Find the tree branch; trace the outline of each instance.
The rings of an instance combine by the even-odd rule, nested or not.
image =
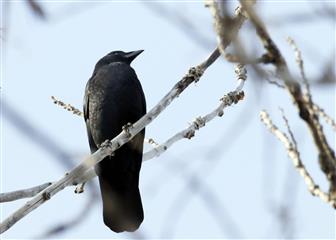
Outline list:
[[[67,186],[72,184],[77,178],[81,176],[89,169],[106,157],[112,154],[116,150],[130,140],[146,126],[150,123],[177,97],[193,82],[197,82],[203,74],[206,69],[219,57],[219,52],[216,48],[213,53],[202,63],[195,67],[191,67],[186,75],[169,91],[167,95],[162,98],[160,102],[156,105],[145,115],[135,123],[133,125],[125,127],[123,131],[117,136],[114,139],[105,141],[96,152],[82,162],[61,179],[51,185],[4,220],[0,226],[0,234],[6,231],[18,221],[32,211],[37,208]]]
[[[244,92],[240,91],[232,91],[219,100],[221,100],[221,104],[214,110],[206,115],[202,117],[198,117],[191,123],[189,127],[177,133],[171,137],[162,144],[157,145],[151,150],[145,153],[143,157],[143,161],[145,161],[159,156],[163,153],[175,143],[180,140],[185,138],[190,139],[195,136],[195,131],[196,131],[205,126],[205,124],[212,120],[217,116],[222,117],[224,108],[231,105],[236,103],[244,98]]]
[[[54,104],[55,104],[63,108],[64,109],[69,111],[76,115],[81,116],[83,116],[83,113],[81,111],[70,104],[67,104],[53,96],[51,96],[52,101],[53,99]]]
[[[299,115],[301,118],[307,125],[310,131],[318,152],[318,157],[321,170],[325,173],[330,185],[329,191],[332,197],[336,199],[336,160],[334,150],[330,147],[324,134],[322,125],[320,124],[318,116],[311,106],[310,101],[302,92],[300,84],[293,78],[289,71],[287,64],[280,51],[270,36],[261,20],[257,15],[249,2],[244,0],[240,0],[240,2],[247,14],[251,22],[254,26],[260,39],[261,40],[266,51],[265,58],[269,58],[268,62],[273,64],[276,68],[277,74],[284,82],[286,88],[298,109]]]
[[[318,185],[314,181],[305,167],[301,159],[300,154],[297,148],[297,144],[288,123],[288,121],[284,115],[283,116],[286,126],[290,135],[291,141],[286,134],[280,131],[278,127],[274,125],[267,112],[265,111],[261,111],[260,116],[261,121],[262,121],[272,134],[276,136],[283,144],[287,151],[288,156],[292,161],[294,166],[303,178],[309,190],[313,196],[316,196],[336,209],[336,203],[335,199],[333,199],[331,195],[326,193],[322,191]]]
[[[225,95],[220,99],[221,103],[216,109],[204,116],[196,118],[189,127],[177,133],[168,139],[162,144],[156,143],[153,139],[149,139],[148,143],[152,145],[153,149],[143,154],[143,162],[159,156],[169,148],[175,143],[180,140],[185,138],[190,139],[194,136],[196,130],[198,130],[203,127],[217,116],[222,116],[224,108],[232,105],[237,103],[244,98],[244,92],[240,91],[242,87],[241,81],[244,81],[239,78],[237,89]],[[34,196],[44,189],[51,185],[53,183],[47,183],[29,189],[19,190],[14,192],[4,193],[0,194],[0,202],[4,202],[13,201],[23,198],[28,198]],[[83,174],[70,183],[65,187],[82,184],[97,176],[93,168],[90,168]],[[32,189],[39,189],[39,191],[35,191],[34,193],[26,194],[26,191]],[[79,191],[75,193],[80,193],[83,191]],[[19,195],[21,197],[14,197]],[[14,194],[18,192],[19,194]]]
[[[331,125],[331,126],[335,132],[336,130],[336,125],[335,120],[331,117],[320,107],[316,104],[314,104],[313,107],[315,112],[317,112],[320,116],[324,118],[326,123],[330,125]]]
[[[4,193],[0,193],[0,203],[13,201],[25,198],[33,197],[34,196],[52,184],[53,183],[49,182],[31,188],[15,191]]]
[[[112,154],[117,149],[131,139],[158,116],[165,108],[189,86],[193,82],[197,82],[203,74],[206,69],[220,56],[219,48],[216,48],[210,56],[202,63],[195,67],[190,68],[187,74],[177,83],[175,85],[162,100],[145,115],[135,123],[129,127],[125,128],[120,134],[110,141],[108,140],[102,144],[98,150],[71,171],[65,176],[51,185],[4,220],[0,226],[0,234],[6,231],[18,221],[48,200],[54,195],[66,187],[73,184],[83,182],[87,176],[92,177],[94,175],[91,168],[105,157]],[[236,13],[235,22],[237,23],[235,30],[237,32],[245,19],[238,7]],[[243,98],[243,94],[236,92],[239,97],[237,101]],[[243,85],[241,80],[237,89],[241,89]],[[225,43],[224,47],[228,46],[230,42],[228,39]],[[231,94],[230,97],[232,97],[236,94]]]
[[[226,56],[225,51],[226,48],[232,41],[237,35],[243,23],[247,19],[240,5],[237,7],[235,12],[236,16],[235,18],[230,17],[226,10],[226,1],[205,0],[206,7],[210,9],[214,19],[214,28],[217,34],[217,38],[218,46],[220,52],[224,57]]]

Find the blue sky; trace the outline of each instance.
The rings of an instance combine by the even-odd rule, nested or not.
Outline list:
[[[335,234],[335,213],[327,204],[309,194],[304,183],[292,166],[281,144],[267,131],[259,120],[260,109],[267,109],[276,123],[285,130],[278,108],[284,108],[297,139],[303,160],[320,186],[327,190],[327,184],[318,167],[315,148],[310,139],[305,125],[300,121],[287,93],[271,85],[264,85],[249,71],[245,89],[246,99],[235,106],[227,109],[223,117],[215,119],[199,132],[194,139],[180,141],[160,157],[143,163],[140,185],[145,212],[145,220],[138,234],[153,238],[229,238],[237,237],[260,238],[281,238],[283,230],[279,226],[276,212],[281,204],[290,206],[295,237],[306,238],[332,238]],[[215,47],[216,36],[213,31],[211,14],[202,1],[186,2],[166,2],[161,5],[176,15],[168,20],[164,13],[154,12],[152,7],[137,1],[103,1],[99,2],[81,1],[45,1],[41,4],[47,12],[47,21],[41,21],[33,15],[23,1],[12,1],[8,12],[4,12],[8,23],[5,39],[2,43],[2,76],[1,80],[2,98],[37,128],[44,132],[70,154],[74,162],[80,162],[89,152],[84,122],[80,117],[71,114],[54,105],[50,99],[52,95],[81,109],[85,85],[97,60],[112,50],[145,50],[132,64],[141,82],[146,96],[148,109],[155,105],[183,75],[189,68],[201,62]],[[186,127],[196,117],[212,111],[219,103],[220,98],[235,87],[234,65],[220,58],[205,74],[200,82],[192,85],[157,118],[146,130],[146,138],[153,138],[159,143]],[[68,170],[38,145],[18,131],[11,123],[2,118],[1,192],[19,189],[58,179]],[[293,23],[282,25],[270,24],[269,31],[285,56],[294,75],[299,73],[290,46],[285,42],[288,35],[298,43],[304,57],[307,77],[314,80],[321,72],[321,66],[334,55],[335,33],[333,21],[322,19],[308,24]],[[84,207],[88,194],[75,195],[71,187],[58,194],[50,201],[27,216],[1,237],[6,238],[29,238],[39,235],[48,229],[73,217]],[[117,235],[104,226],[102,221],[100,199],[88,209],[89,213],[83,223],[56,237],[63,238],[100,238],[135,237],[128,234]],[[320,6],[319,2],[269,2],[260,3],[259,10],[264,20],[285,20],[291,14],[308,13]],[[312,85],[313,97],[330,115],[335,116],[335,85]],[[243,28],[240,36],[249,53],[262,53],[262,48],[249,24]],[[205,44],[199,44],[190,34],[191,25],[188,29],[176,27],[176,19],[190,19],[194,27],[207,39]],[[1,204],[2,219],[27,201],[21,200],[13,203]],[[200,195],[185,185],[190,176],[202,182]],[[332,146],[336,144],[332,129],[327,125],[323,127]]]

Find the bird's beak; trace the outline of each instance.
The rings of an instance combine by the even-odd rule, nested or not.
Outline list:
[[[129,64],[130,63],[140,54],[145,50],[138,50],[136,51],[132,51],[125,54],[125,57],[129,60]]]

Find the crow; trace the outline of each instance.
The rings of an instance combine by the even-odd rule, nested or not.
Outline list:
[[[85,90],[84,102],[83,106],[89,144],[91,153],[95,152],[105,140],[110,140],[117,136],[127,124],[135,122],[146,114],[146,102],[144,93],[142,87],[134,70],[130,65],[131,63],[143,50],[128,52],[114,51],[101,58],[96,64],[92,76],[88,81]],[[112,155],[105,158],[95,166],[95,171],[98,175],[103,205],[103,218],[105,225],[115,232],[119,232],[128,231],[132,232],[138,229],[144,218],[142,203],[138,185],[139,185],[139,176],[142,160],[145,128],[134,137],[134,138],[117,150]]]

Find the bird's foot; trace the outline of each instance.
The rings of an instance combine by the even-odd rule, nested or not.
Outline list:
[[[83,193],[84,191],[84,187],[86,182],[84,182],[79,184],[76,186],[74,193],[75,192],[77,194]]]
[[[130,130],[133,126],[132,123],[128,123],[122,127],[122,129],[127,135],[129,138],[131,135]]]

